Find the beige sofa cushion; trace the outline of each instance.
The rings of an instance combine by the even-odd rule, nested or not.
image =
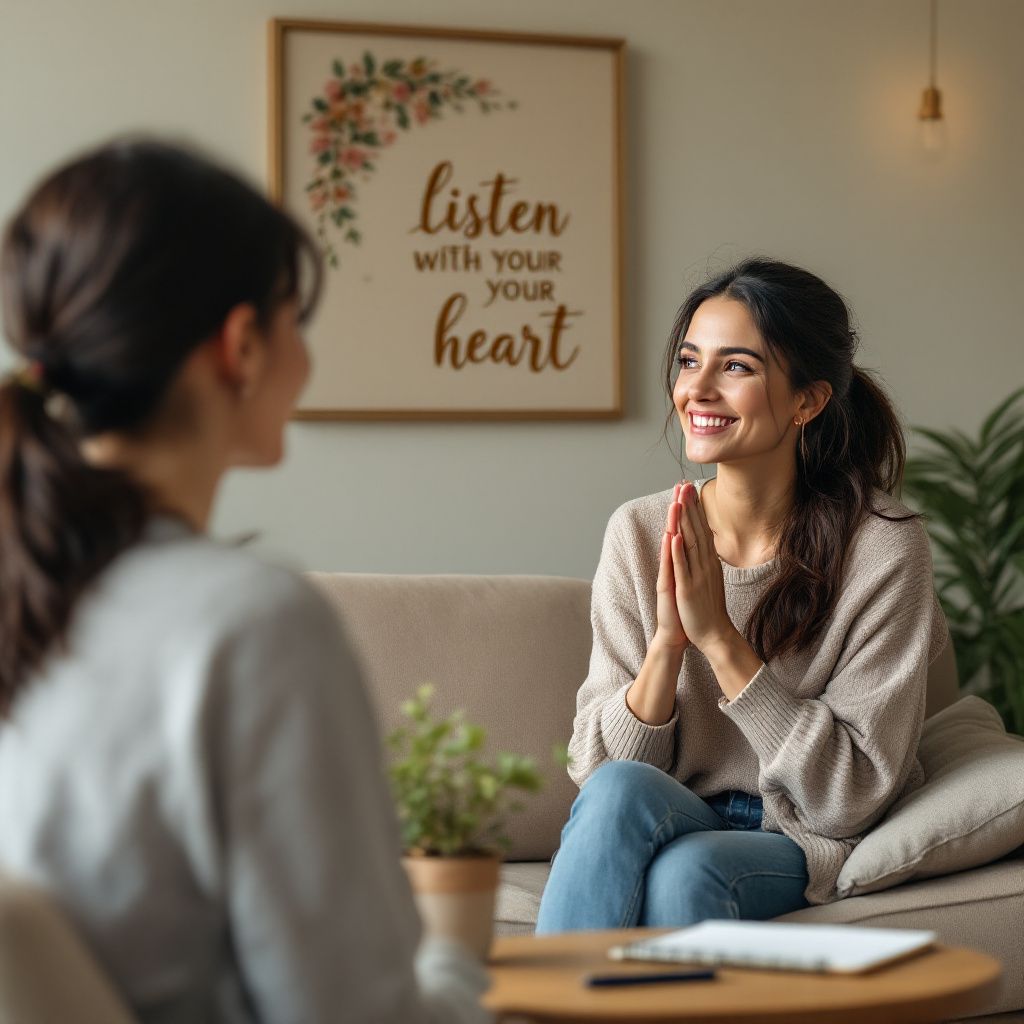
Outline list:
[[[589,610],[590,584],[585,580],[522,576],[404,576],[312,573],[308,578],[324,593],[335,608],[360,659],[383,733],[391,732],[399,723],[399,707],[422,682],[436,685],[435,707],[444,714],[462,706],[470,719],[486,727],[488,751],[505,750],[534,757],[547,780],[542,792],[524,797],[524,810],[508,822],[513,845],[508,855],[513,860],[547,860],[553,853],[577,790],[564,769],[553,761],[552,747],[566,744],[571,736],[576,692],[586,675],[591,645]]]
[[[982,865],[1002,857],[1024,844],[1024,739],[1007,734],[996,710],[976,696],[967,696],[925,722],[919,754],[927,781],[923,786],[896,804],[873,831],[856,847],[845,864],[837,882],[838,893],[845,896],[879,891],[912,879],[934,877]]]

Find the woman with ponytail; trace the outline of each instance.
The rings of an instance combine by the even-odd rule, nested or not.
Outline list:
[[[717,476],[626,503],[610,519],[592,591],[593,647],[589,673],[578,694],[569,773],[582,788],[562,836],[541,907],[537,931],[642,926],[682,927],[710,918],[764,919],[837,898],[836,881],[847,855],[893,803],[923,781],[916,752],[923,721],[928,667],[947,642],[946,626],[934,592],[929,543],[918,519],[895,499],[906,453],[898,418],[879,385],[853,362],[857,342],[843,298],[806,270],[765,259],[748,259],[699,288],[682,304],[670,335],[664,380],[682,428],[688,462],[717,465]]]
[[[282,458],[284,426],[310,369],[301,328],[316,302],[321,262],[305,232],[249,186],[197,154],[155,142],[127,141],[104,146],[62,167],[37,186],[6,226],[0,251],[3,327],[24,363],[0,388],[0,869],[51,891],[143,1022],[441,1022],[487,1021],[477,999],[486,982],[481,968],[455,945],[429,941],[417,952],[421,928],[399,860],[399,842],[371,713],[356,666],[329,607],[298,577],[210,539],[205,532],[221,478],[233,466],[271,466]]]

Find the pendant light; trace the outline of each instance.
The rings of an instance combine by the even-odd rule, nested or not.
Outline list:
[[[937,64],[937,32],[938,0],[929,0],[930,28],[929,63],[929,84],[923,91],[918,116],[921,126],[921,138],[925,149],[932,152],[940,150],[944,144],[945,132],[945,122],[942,111],[942,95],[936,84]]]

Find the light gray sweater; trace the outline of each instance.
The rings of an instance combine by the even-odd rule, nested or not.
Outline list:
[[[372,715],[353,659],[329,607],[300,577],[193,534],[171,519],[153,521],[144,539],[108,567],[74,612],[67,651],[55,651],[14,704],[12,720],[0,724],[0,866],[53,892],[145,1024],[295,1024],[487,1021],[477,999],[486,984],[484,971],[453,947],[427,943],[413,969],[421,928],[399,858],[399,840]]]
[[[672,775],[703,798],[732,788],[763,796],[763,828],[789,835],[805,852],[809,876],[806,897],[812,904],[836,900],[835,881],[851,850],[896,799],[920,785],[923,776],[916,754],[923,722],[928,668],[947,643],[947,627],[935,594],[928,538],[919,520],[893,522],[868,515],[859,526],[849,551],[838,602],[827,626],[809,651],[765,664],[732,702],[725,700],[707,660],[691,645],[684,654],[672,719],[654,727],[634,717],[624,697],[639,672],[656,627],[656,587],[659,548],[671,491],[630,501],[613,514],[607,528],[592,597],[593,648],[588,675],[579,692],[570,753],[572,778],[580,785],[606,760],[629,759],[649,763]],[[742,634],[757,601],[778,569],[775,561],[745,569],[722,563],[729,617]],[[883,492],[875,492],[875,507],[893,516],[908,510]]]

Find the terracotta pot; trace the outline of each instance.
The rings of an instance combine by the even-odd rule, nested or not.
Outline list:
[[[457,940],[483,960],[487,958],[492,938],[495,901],[499,877],[500,858],[493,856],[442,857],[441,856],[403,856],[403,861],[424,926],[426,935]]]

